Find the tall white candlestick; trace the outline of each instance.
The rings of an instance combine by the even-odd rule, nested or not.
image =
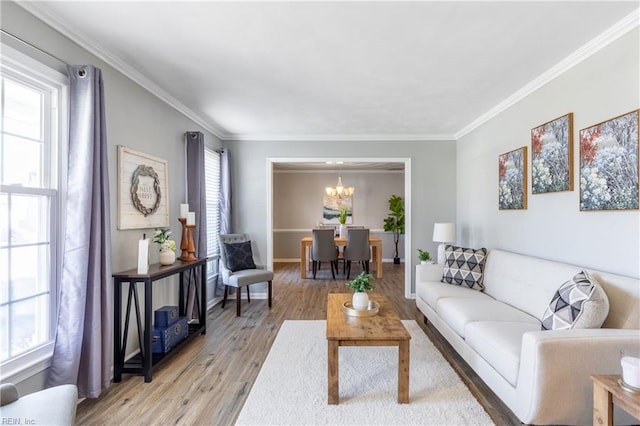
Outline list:
[[[195,225],[195,212],[188,212],[187,216],[187,220],[186,224],[189,225]]]
[[[145,238],[138,241],[138,259],[137,274],[147,274],[149,267],[149,240]]]
[[[180,204],[180,218],[186,218],[189,210],[189,205],[187,204]]]

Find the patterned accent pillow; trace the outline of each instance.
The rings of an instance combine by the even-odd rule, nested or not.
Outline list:
[[[600,328],[608,315],[609,309],[608,297],[598,282],[585,271],[581,271],[571,279],[560,286],[542,317],[542,330],[559,330],[593,328]]]
[[[445,245],[445,262],[441,282],[459,285],[465,285],[470,288],[482,291],[484,289],[483,278],[483,273],[487,252],[486,248],[475,249],[458,247],[451,245]]]
[[[226,268],[233,272],[246,269],[257,269],[253,259],[251,245],[251,241],[245,241],[247,242],[233,243],[224,243],[224,247],[226,259]]]

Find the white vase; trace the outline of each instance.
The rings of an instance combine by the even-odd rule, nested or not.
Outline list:
[[[353,295],[352,299],[352,303],[353,309],[360,310],[367,310],[369,305],[369,298],[367,293],[365,292],[355,292]]]
[[[340,224],[339,229],[339,238],[344,239],[342,238],[346,238],[346,226],[342,224]]]
[[[161,247],[159,254],[159,263],[162,265],[170,265],[174,264],[176,259],[175,252],[167,247]]]

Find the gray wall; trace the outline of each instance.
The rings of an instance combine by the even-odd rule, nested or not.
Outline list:
[[[3,29],[72,64],[92,64],[102,69],[105,89],[110,188],[112,234],[112,271],[116,272],[136,267],[137,257],[137,241],[144,231],[149,236],[153,230],[117,230],[117,146],[122,145],[168,160],[168,191],[170,211],[170,227],[178,240],[181,230],[178,220],[179,204],[185,202],[185,176],[183,135],[185,131],[198,130],[205,134],[205,140],[213,146],[220,146],[220,141],[213,135],[119,72],[52,29],[13,3],[2,2],[1,24]],[[167,304],[177,304],[177,280],[167,279],[154,284],[154,308]],[[11,46],[50,65],[66,74],[63,65],[22,44],[11,43]],[[20,384],[22,393],[28,393],[41,388],[44,378],[44,371]],[[133,326],[127,349],[129,353],[137,350],[137,334]],[[157,263],[157,250],[152,246],[150,262]],[[3,41],[11,42],[6,36]]]
[[[459,243],[492,248],[499,248],[575,264],[634,277],[640,277],[640,213],[636,211],[580,212],[579,207],[579,130],[635,109],[639,107],[639,35],[636,29],[571,69],[458,141],[457,178],[457,222]],[[569,112],[574,112],[574,191],[532,195],[529,184],[527,211],[498,211],[498,190],[497,165],[498,155],[523,146],[530,146],[530,129]],[[531,183],[530,166],[528,178]]]
[[[274,261],[287,261],[300,260],[300,239],[308,235],[317,222],[322,221],[323,196],[326,186],[336,186],[339,170],[331,171],[278,171],[273,174],[273,195]],[[356,190],[353,199],[353,224],[368,227],[372,234],[383,239],[383,259],[393,259],[393,239],[391,234],[383,231],[384,220],[388,211],[388,200],[392,194],[404,196],[404,171],[342,171],[343,183],[348,186],[354,186]],[[399,245],[399,256],[404,259],[404,250],[402,236]]]
[[[434,221],[455,221],[455,162],[456,150],[455,143],[443,141],[281,141],[223,141],[224,145],[230,149],[233,181],[233,225],[236,232],[248,232],[255,243],[255,255],[260,264],[267,264],[267,197],[271,190],[267,185],[268,159],[304,158],[313,159],[331,158],[346,161],[361,158],[411,158],[411,175],[412,185],[410,214],[413,222],[411,256],[407,259],[412,265],[418,263],[416,249],[420,247],[436,253],[437,244],[431,241]],[[357,192],[357,183],[353,183],[356,188],[356,200],[360,197]]]

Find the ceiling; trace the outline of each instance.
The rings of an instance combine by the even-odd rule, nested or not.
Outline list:
[[[543,84],[552,75],[580,60],[586,44],[592,47],[607,44],[602,34],[612,26],[626,21],[639,4],[635,1],[492,1],[331,2],[291,1],[156,1],[87,1],[23,2],[19,4],[103,59],[223,139],[284,140],[446,140],[458,138],[518,98]]]

